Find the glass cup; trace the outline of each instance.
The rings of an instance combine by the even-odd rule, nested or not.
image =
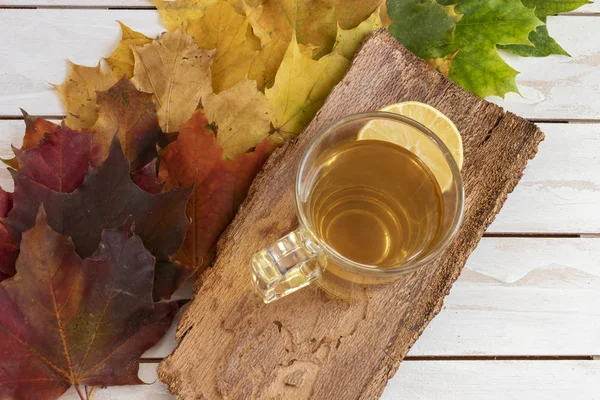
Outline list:
[[[375,285],[393,282],[402,275],[431,264],[449,244],[458,230],[462,219],[464,203],[464,190],[459,168],[447,147],[436,135],[423,125],[407,117],[387,112],[373,112],[351,115],[342,119],[320,132],[310,143],[301,160],[296,177],[295,188],[295,205],[300,227],[253,256],[252,263],[252,281],[257,294],[267,303],[279,299],[308,285],[314,281],[326,292],[339,297],[351,297],[357,288],[362,288],[366,285]],[[309,204],[313,179],[318,172],[316,162],[322,154],[346,143],[357,140],[357,135],[366,124],[375,120],[384,121],[389,129],[414,130],[426,140],[434,144],[433,149],[441,153],[434,158],[444,160],[443,168],[447,167],[452,178],[450,183],[445,182],[442,194],[442,205],[443,209],[440,227],[434,241],[426,251],[416,257],[392,266],[381,267],[359,263],[345,257],[334,250],[317,232],[310,217]]]

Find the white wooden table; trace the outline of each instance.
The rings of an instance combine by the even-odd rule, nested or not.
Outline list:
[[[446,300],[444,309],[428,327],[385,390],[382,399],[600,399],[600,321],[600,2],[568,15],[548,18],[549,31],[573,57],[551,57],[547,59],[527,59],[505,56],[509,63],[523,73],[517,78],[523,98],[514,94],[495,102],[516,113],[538,123],[548,137],[541,145],[537,158],[530,163],[521,182],[473,255]],[[24,128],[19,106],[33,115],[59,119],[63,113],[59,98],[48,83],[61,83],[67,72],[66,58],[85,65],[96,65],[100,56],[108,56],[121,37],[116,19],[152,37],[163,31],[158,14],[146,0],[0,0],[0,157],[10,156],[10,143],[20,144]],[[99,389],[94,399],[169,399],[168,391],[156,378],[156,364],[173,350],[173,329],[158,346],[145,353],[139,376],[152,385]],[[1,187],[13,189],[9,176],[4,169],[0,175]],[[63,398],[76,399],[76,394],[71,389]]]

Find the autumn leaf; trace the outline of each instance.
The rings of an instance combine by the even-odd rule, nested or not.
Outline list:
[[[161,192],[163,188],[163,184],[158,182],[157,169],[157,159],[154,159],[145,166],[140,169],[136,171],[132,174],[132,181],[139,187],[145,191],[152,194],[157,194]]]
[[[22,109],[21,110],[22,114],[23,114],[26,127],[22,145],[20,150],[26,150],[37,145],[46,133],[51,133],[57,131],[60,127],[60,126],[44,119],[33,117]],[[1,159],[4,163],[13,168],[18,170],[19,166],[16,157],[9,159]]]
[[[211,68],[212,74],[212,83],[213,91],[217,93],[230,88],[247,77],[250,66],[261,47],[260,41],[253,33],[247,18],[237,13],[233,6],[227,2],[219,2],[207,8],[203,16],[199,19],[189,21],[187,27],[187,33],[193,36],[200,49],[216,50],[213,63]]]
[[[500,45],[499,48],[507,50],[514,54],[526,57],[544,57],[553,54],[566,55],[570,55],[550,36],[546,25],[540,25],[536,30],[529,33],[529,39],[533,46],[529,45]],[[572,11],[591,2],[586,0],[522,0],[523,4],[529,8],[534,9],[536,16],[545,23],[548,16]]]
[[[273,87],[266,90],[265,94],[274,111],[272,122],[277,132],[286,138],[293,137],[300,133],[312,119],[333,87],[342,79],[350,63],[345,57],[335,51],[317,60],[313,60],[310,56],[310,49],[302,47],[293,39],[289,46],[282,63],[277,73]]]
[[[42,203],[45,207],[51,227],[61,233],[71,236],[75,244],[77,252],[83,257],[90,256],[98,246],[102,230],[118,227],[131,215],[134,219],[136,226],[136,232],[142,239],[147,249],[160,259],[167,259],[179,249],[189,223],[184,211],[191,189],[176,189],[157,195],[150,194],[139,188],[130,178],[129,162],[123,153],[119,141],[115,137],[107,160],[98,167],[89,170],[82,185],[72,193],[60,193],[49,189],[33,181],[24,175],[15,171],[11,171],[15,182],[14,205],[6,220],[8,225],[14,232],[21,233],[34,226],[37,210]]]
[[[218,94],[209,94],[205,96],[204,105],[204,110],[209,121],[216,123],[217,129],[217,142],[223,149],[226,158],[231,159],[250,150],[268,136],[270,129],[271,107],[264,94],[257,90],[255,81],[245,80],[233,87]]]
[[[13,206],[13,198],[12,193],[9,193],[0,187],[0,218],[4,218],[6,217]]]
[[[327,54],[334,45],[337,29],[336,9],[335,7],[337,0],[265,0],[257,7],[246,7],[245,11],[251,23],[255,33],[261,40],[264,46],[268,45],[271,40],[279,39],[290,44],[295,32],[298,43],[315,46],[315,54]]]
[[[255,33],[262,41],[264,46],[268,45],[272,40],[280,40],[288,44],[292,41],[294,34],[298,43],[315,47],[314,55],[318,58],[330,52],[335,42],[338,26],[345,30],[354,28],[371,15],[381,4],[382,0],[265,0],[255,7],[247,5],[245,11],[249,18]]]
[[[0,282],[9,277],[13,276],[15,272],[15,264],[19,251],[18,245],[14,237],[9,231],[3,221],[0,221]],[[5,191],[0,186],[0,218],[5,218],[13,206],[13,198],[12,194]]]
[[[454,12],[454,6],[441,5],[435,0],[418,1],[414,0],[397,0],[388,2],[388,15],[394,21],[389,28],[390,33],[407,48],[421,58],[439,58],[447,55],[448,48],[453,42],[453,34],[457,23],[460,17]]]
[[[151,42],[151,39],[142,34],[131,29],[118,20],[122,31],[122,38],[118,45],[111,55],[111,56],[105,59],[110,68],[112,74],[116,79],[120,79],[124,77],[131,78],[133,77],[134,69],[134,56],[130,46],[141,46]]]
[[[204,94],[211,92],[211,76],[210,67],[215,51],[200,50],[189,35],[184,32],[185,28],[181,27],[174,32],[164,34],[160,39],[143,46],[133,47],[135,62],[133,82],[140,91],[153,94],[161,128],[166,133],[177,132],[182,124],[190,118]]]
[[[152,0],[159,12],[163,23],[169,31],[174,31],[182,26],[186,26],[189,21],[201,18],[204,14],[207,8],[224,0]],[[225,0],[233,6],[241,13],[243,13],[240,0]]]
[[[70,193],[79,187],[83,181],[89,167],[91,156],[91,144],[92,138],[90,134],[75,132],[63,124],[57,131],[46,133],[36,146],[23,151],[13,148],[18,161],[20,173],[37,183],[57,192]]]
[[[138,377],[139,360],[144,352],[160,340],[169,327],[178,309],[176,302],[154,303],[152,299],[154,259],[141,242],[127,227],[103,231],[100,245],[91,257],[83,259],[77,254],[69,238],[54,231],[48,226],[46,216],[42,208],[32,229],[24,233],[15,277],[0,282],[0,371],[0,398],[40,400],[59,397],[72,385],[84,399],[81,386],[143,384]]]
[[[201,111],[197,111],[192,118],[181,127],[177,140],[170,144],[161,154],[159,180],[166,182],[166,188],[182,186],[186,187],[194,185],[194,190],[187,206],[187,213],[192,221],[182,248],[176,255],[177,260],[198,269],[206,267],[211,261],[214,255],[214,247],[220,235],[231,221],[244,198],[253,179],[260,169],[273,147],[269,139],[266,139],[258,145],[255,151],[241,155],[231,161],[223,158],[223,150],[218,144],[214,133],[210,130],[208,121]]]
[[[427,63],[432,67],[447,77],[449,75],[451,66],[455,56],[458,54],[459,50],[455,51],[455,52],[443,57],[424,60]]]
[[[379,9],[376,9],[371,16],[352,29],[345,30],[340,27],[338,29],[336,43],[334,47],[335,50],[347,59],[351,61],[361,45],[366,36],[373,31],[382,27],[382,23]]]
[[[130,81],[124,78],[108,90],[97,94],[98,114],[98,119],[90,129],[93,133],[93,165],[100,165],[108,155],[111,144],[115,135],[119,137],[124,153],[131,162],[133,172],[141,168],[157,156],[156,147],[161,131],[159,125],[155,106],[152,99],[152,95],[138,91]]]
[[[258,89],[264,92],[266,88],[272,87],[276,75],[287,49],[289,46],[289,42],[278,38],[274,38],[256,54],[250,65],[248,73],[248,78],[257,82]]]
[[[339,27],[344,30],[350,30],[355,28],[374,14],[381,5],[386,2],[383,0],[339,0],[336,9],[336,16]]]
[[[65,81],[62,85],[54,85],[61,97],[66,113],[65,123],[74,130],[88,128],[97,120],[96,106],[96,91],[103,91],[109,89],[116,81],[111,74],[102,70],[100,63],[95,67],[88,67],[79,65],[69,62],[70,67],[68,75]]]

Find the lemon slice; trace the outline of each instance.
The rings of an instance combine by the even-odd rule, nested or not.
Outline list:
[[[409,126],[386,120],[373,120],[365,125],[358,134],[358,140],[380,140],[395,143],[409,150],[418,156],[429,168],[437,180],[442,191],[448,190],[452,182],[452,173],[441,150],[418,130]],[[429,105],[414,101],[408,101],[387,106],[379,111],[395,113],[413,119],[428,128],[441,139],[448,148],[460,169],[463,163],[463,148],[461,135],[452,121],[440,111]]]

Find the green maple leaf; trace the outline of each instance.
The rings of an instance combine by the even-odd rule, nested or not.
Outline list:
[[[549,34],[546,25],[536,27],[538,28],[529,34],[529,39],[533,45],[518,45],[498,46],[501,48],[507,50],[516,55],[527,57],[544,57],[552,54],[565,55],[570,56]],[[545,23],[548,16],[571,11],[591,2],[586,0],[522,0],[524,5],[535,10],[536,16]]]
[[[394,21],[389,28],[390,33],[407,48],[421,58],[439,58],[448,54],[449,47],[452,43],[452,36],[460,16],[453,12],[454,7],[440,4],[434,0],[417,1],[413,0],[397,0],[388,2],[388,16]]]
[[[458,52],[453,61],[449,74],[450,78],[465,88],[482,97],[493,95],[502,97],[509,92],[518,92],[515,79],[518,72],[512,68],[502,60],[497,51],[497,46],[514,44],[527,45],[531,44],[528,38],[530,32],[536,29],[542,23],[535,15],[533,10],[524,6],[519,0],[490,0],[486,1],[470,0],[460,0],[456,7],[456,12],[464,15],[456,26],[454,37],[454,44]]]
[[[536,17],[534,10],[527,7],[519,0],[454,0],[388,0],[387,5],[390,16],[394,21],[390,30],[393,35],[422,57],[438,58],[455,53],[449,72],[449,77],[463,87],[481,97],[495,95],[503,97],[507,92],[518,92],[515,79],[518,72],[505,63],[499,55],[497,49],[498,45],[531,45],[528,35],[543,23]],[[450,23],[448,17],[454,13],[462,14],[454,26]],[[422,35],[430,35],[428,42],[417,38]],[[392,28],[395,25],[407,24],[409,28]],[[438,26],[432,21],[437,18],[439,22]]]

